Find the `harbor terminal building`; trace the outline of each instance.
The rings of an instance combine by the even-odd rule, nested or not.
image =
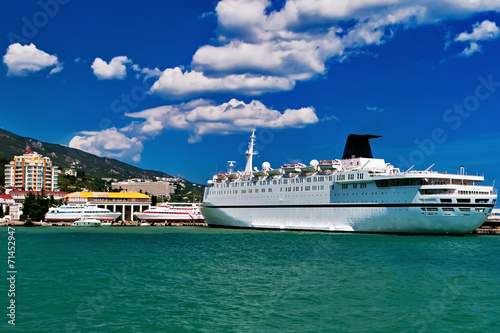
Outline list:
[[[167,199],[170,199],[170,196],[175,193],[176,185],[171,181],[152,181],[140,179],[130,179],[125,181],[119,182],[113,182],[111,186],[113,190],[119,190],[122,192],[136,192],[145,193]]]
[[[133,220],[133,213],[143,211],[149,209],[151,205],[151,199],[148,195],[141,193],[137,193],[99,192],[74,192],[66,195],[63,199],[64,204],[89,204],[108,209],[113,212],[120,212],[121,214],[120,220],[127,221]]]

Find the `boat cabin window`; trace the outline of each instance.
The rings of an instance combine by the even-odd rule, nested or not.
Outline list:
[[[427,185],[427,183],[425,179],[421,179],[415,178],[413,179],[401,179],[381,180],[377,180],[376,183],[377,187],[389,187],[408,186],[418,186]]]
[[[454,189],[419,189],[419,193],[422,195],[430,195],[447,194],[452,194],[454,193]]]

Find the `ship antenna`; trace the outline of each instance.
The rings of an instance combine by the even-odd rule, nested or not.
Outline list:
[[[435,164],[432,164],[432,165],[428,167],[425,171],[429,171]]]
[[[233,172],[234,163],[237,161],[228,161],[229,165],[228,172],[231,173]]]
[[[245,172],[252,172],[252,165],[253,155],[255,155],[259,153],[256,151],[254,151],[254,147],[255,139],[256,139],[255,132],[256,131],[255,129],[252,131],[251,140],[249,144],[249,147],[245,154],[246,154],[246,158],[247,162],[246,163]]]

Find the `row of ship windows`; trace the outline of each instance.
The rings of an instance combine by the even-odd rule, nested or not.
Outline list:
[[[302,191],[307,191],[324,190],[326,185],[317,185],[309,186],[305,185],[307,186],[285,187],[285,192]],[[342,189],[348,189],[351,185],[353,189],[367,189],[367,183],[362,183],[360,184],[351,184],[353,185],[343,184],[341,186]],[[222,190],[218,191],[214,191],[213,194],[236,194],[239,192],[235,190],[231,191],[225,191]],[[259,189],[247,189],[249,190],[241,189],[241,193],[255,193],[259,193]],[[329,185],[329,190],[334,190],[335,185]],[[268,188],[266,192],[272,192],[272,188]],[[263,188],[261,192],[265,193],[267,189]],[[283,192],[283,188],[280,188],[280,192]]]
[[[469,198],[459,198],[455,200],[458,203],[471,203],[471,199]],[[483,198],[479,198],[481,199],[474,199],[475,203],[488,203],[489,199]],[[440,201],[442,203],[451,203],[453,199],[449,198],[441,198]],[[493,203],[495,203],[497,199],[493,199]]]
[[[284,179],[274,180],[248,181],[244,182],[224,183],[219,183],[215,184],[215,188],[232,187],[239,187],[237,186],[245,187],[261,185],[271,185],[271,184],[275,185],[300,184],[305,183],[318,182],[333,181],[333,176],[316,176],[318,177],[296,178]]]
[[[315,186],[309,186],[285,187],[285,192],[310,191],[324,190],[325,186],[323,185],[319,185]],[[221,190],[219,191],[215,191],[212,193],[216,195],[219,194],[238,194],[238,190]],[[259,189],[242,189],[241,192],[242,194],[251,193],[259,193]],[[260,193],[272,192],[273,188],[262,188],[261,190],[260,188]],[[280,192],[283,192],[283,188],[280,188]],[[331,185],[332,190],[333,189],[333,185]]]
[[[437,212],[440,210],[437,208],[422,208],[420,209],[424,212]],[[444,212],[455,212],[455,208],[449,207],[444,207],[440,209]],[[459,212],[470,212],[471,210],[471,208],[458,208],[459,210]],[[475,208],[475,211],[478,212],[484,212],[485,210],[485,208]]]
[[[341,181],[346,179],[346,175],[344,174],[340,174],[336,176],[337,181]],[[356,179],[364,179],[364,174],[362,173],[357,173],[356,175]],[[355,174],[351,174],[353,173],[349,174],[348,173],[347,178],[349,180],[354,180],[355,178]]]

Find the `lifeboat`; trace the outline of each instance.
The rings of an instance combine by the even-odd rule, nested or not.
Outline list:
[[[273,170],[269,170],[268,173],[269,176],[277,176],[282,174],[282,169],[275,169]]]
[[[235,179],[239,178],[239,173],[238,173],[234,172],[236,173],[231,173],[227,175],[227,178],[230,180],[237,180]]]
[[[320,161],[319,166],[321,170],[333,170],[334,168],[333,163],[335,162],[332,160],[323,160],[325,161]]]
[[[283,169],[285,173],[289,174],[294,173],[300,173],[301,171],[301,166],[304,166],[300,164],[286,164],[281,168]]]
[[[265,170],[261,170],[259,171],[255,171],[253,172],[253,176],[259,178],[257,177],[262,177],[266,176],[266,172]]]
[[[218,174],[217,176],[217,180],[221,181],[226,179],[227,178],[226,174]]]
[[[300,169],[301,173],[312,173],[316,172],[316,166],[304,166],[306,167],[301,167]]]

